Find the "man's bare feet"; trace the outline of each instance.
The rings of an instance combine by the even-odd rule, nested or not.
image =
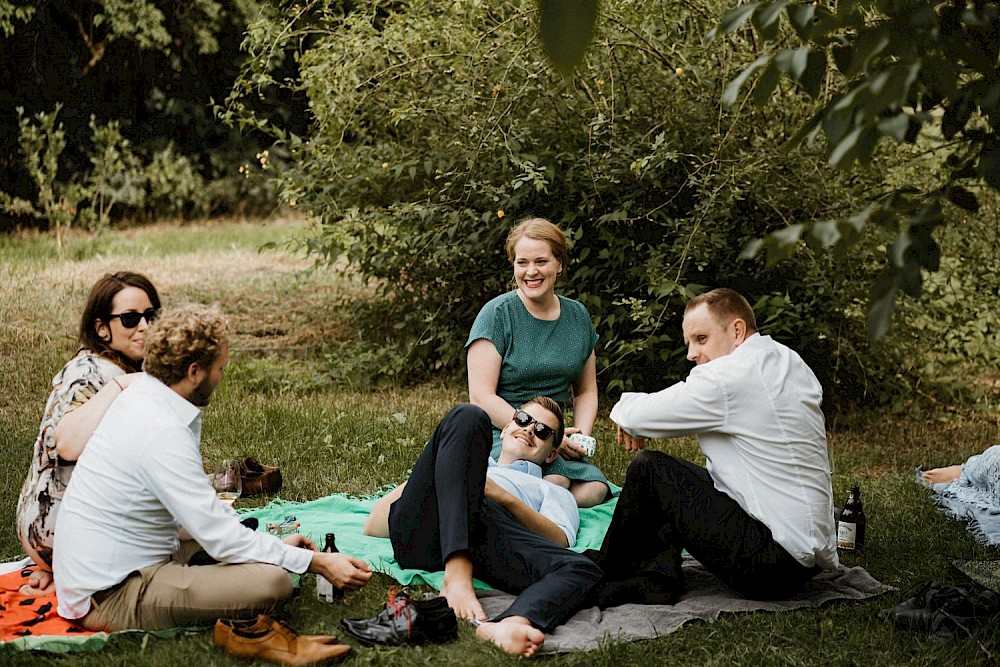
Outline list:
[[[960,464],[951,466],[933,469],[923,472],[923,481],[928,484],[951,483],[958,479],[960,475],[962,467]]]
[[[440,592],[447,599],[449,607],[451,607],[459,619],[484,621],[487,617],[477,597],[471,582],[449,582],[446,576]]]
[[[56,592],[53,577],[52,572],[38,568],[29,577],[27,583],[20,587],[19,592],[23,595],[44,595]]]
[[[525,617],[514,616],[505,618],[498,622],[486,622],[479,625],[476,631],[478,637],[493,643],[508,653],[529,658],[536,654],[544,642],[544,633],[533,627]]]

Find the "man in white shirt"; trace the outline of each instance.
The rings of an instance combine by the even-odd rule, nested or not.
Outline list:
[[[309,539],[297,533],[283,540],[243,527],[234,511],[219,501],[204,472],[200,450],[201,410],[223,377],[228,360],[227,322],[216,310],[193,305],[165,316],[150,326],[145,343],[145,375],[137,379],[111,405],[80,458],[57,517],[53,566],[61,617],[80,621],[87,629],[109,631],[131,628],[150,630],[211,623],[220,618],[250,618],[289,598],[293,590],[286,571],[319,573],[343,589],[361,588],[373,574],[365,563],[348,555],[317,552]],[[185,564],[200,546],[220,564],[195,566]]]
[[[580,519],[576,502],[569,491],[543,479],[540,466],[554,458],[565,427],[559,403],[545,397],[535,397],[520,407],[501,433],[503,448],[498,462],[488,458],[492,445],[492,425],[486,412],[472,404],[459,405],[443,418],[414,466],[409,479],[377,502],[365,527],[366,534],[390,538],[397,561],[403,567],[445,572],[442,593],[458,617],[478,623],[477,635],[513,654],[532,657],[544,643],[544,634],[567,620],[583,605],[588,593],[601,577],[601,571],[590,559],[569,549],[575,542]],[[488,621],[473,588],[473,574],[496,588],[520,594],[508,609]]]
[[[696,435],[708,468],[657,451],[641,452],[629,467],[624,487],[601,551],[591,553],[606,575],[596,594],[599,607],[634,602],[673,604],[685,589],[680,557],[684,548],[725,583],[747,597],[762,599],[786,598],[821,569],[837,568],[836,537],[821,385],[797,353],[757,331],[754,313],[745,298],[730,289],[716,289],[692,299],[687,305],[682,326],[689,359],[697,363],[685,380],[654,394],[624,393],[609,415],[618,426],[619,441],[631,452],[645,447],[644,438],[665,438]]]

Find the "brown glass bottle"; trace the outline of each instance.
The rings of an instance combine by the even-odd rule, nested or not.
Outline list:
[[[866,518],[861,499],[861,493],[858,485],[853,485],[838,523],[838,529],[837,544],[839,548],[847,550],[855,550],[863,548],[865,542],[866,524]]]
[[[340,589],[335,587],[331,582],[321,575],[317,573],[316,578],[316,592],[318,599],[328,602],[332,602],[344,592]],[[335,543],[335,533],[327,533],[325,536],[325,543],[322,551],[325,553],[338,553],[339,551]]]

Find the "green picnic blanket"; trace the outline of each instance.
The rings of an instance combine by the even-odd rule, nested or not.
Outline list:
[[[401,568],[394,558],[389,539],[370,537],[363,535],[363,526],[378,497],[358,498],[340,494],[332,495],[301,503],[276,499],[265,507],[247,511],[244,515],[256,517],[260,523],[258,530],[265,530],[267,523],[280,522],[292,515],[300,524],[299,531],[309,537],[321,548],[326,533],[335,533],[338,550],[356,556],[368,562],[374,570],[387,575],[404,585],[428,585],[439,591],[443,582],[443,573]],[[616,498],[595,507],[581,510],[577,542],[573,550],[579,552],[589,549],[599,549],[611,520],[617,502]],[[488,589],[486,584],[476,581],[477,588]]]

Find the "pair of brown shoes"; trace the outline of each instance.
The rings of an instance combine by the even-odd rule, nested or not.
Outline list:
[[[337,643],[336,637],[328,635],[300,635],[281,621],[262,614],[251,620],[219,619],[214,628],[213,641],[216,646],[224,649],[231,655],[239,658],[264,660],[284,665],[307,665],[328,663],[344,658],[350,654],[352,647]]]
[[[275,495],[281,490],[283,479],[279,467],[262,464],[252,457],[246,457],[239,461],[242,490],[241,497],[250,497],[260,495]]]

